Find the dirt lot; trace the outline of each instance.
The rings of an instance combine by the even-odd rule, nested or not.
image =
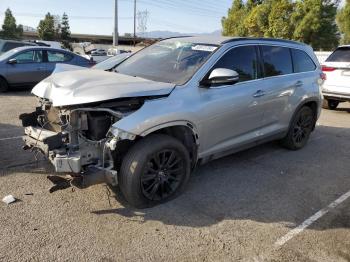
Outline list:
[[[214,261],[350,261],[350,198],[343,198],[326,213],[304,230],[294,234],[292,230],[321,210],[350,190],[350,104],[342,104],[337,111],[323,111],[316,131],[307,147],[300,151],[293,152],[282,149],[274,142],[224,158],[199,167],[193,175],[186,192],[174,201],[151,209],[135,210],[127,206],[118,192],[111,192],[109,205],[107,190],[104,185],[97,185],[84,190],[65,189],[51,194],[47,191],[52,184],[45,177],[53,171],[45,161],[35,162],[34,156],[21,150],[21,135],[23,131],[17,118],[21,112],[30,112],[35,105],[35,99],[26,92],[15,92],[0,96],[0,198],[11,193],[20,200],[10,206],[0,203],[0,261]],[[293,235],[290,240],[279,244],[275,242],[289,233]]]

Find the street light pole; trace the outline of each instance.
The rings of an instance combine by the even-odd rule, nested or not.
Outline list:
[[[113,40],[113,44],[114,46],[118,46],[118,0],[115,0],[115,6],[114,13],[115,11],[114,18],[114,27]]]
[[[134,47],[136,44],[136,0],[134,0]]]

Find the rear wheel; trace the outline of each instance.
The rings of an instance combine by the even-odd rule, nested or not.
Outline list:
[[[315,115],[313,111],[310,107],[304,106],[296,113],[293,119],[291,124],[287,135],[282,141],[283,146],[289,149],[293,150],[297,150],[303,148],[306,144],[313,129],[315,122]]]
[[[9,91],[8,90],[8,84],[6,80],[1,77],[0,78],[0,93],[3,92]]]
[[[339,104],[339,101],[331,99],[324,99],[323,104],[323,108],[333,110],[335,110]]]
[[[127,201],[133,206],[139,208],[143,208],[153,206],[157,204],[165,202],[174,198],[183,190],[188,181],[190,174],[190,162],[189,153],[182,143],[170,136],[157,134],[149,136],[138,142],[128,151],[123,161],[119,175],[119,185],[122,192]]]

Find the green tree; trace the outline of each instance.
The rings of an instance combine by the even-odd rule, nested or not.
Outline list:
[[[62,17],[61,26],[61,39],[64,40],[69,41],[70,39],[71,32],[70,31],[69,19],[67,14],[65,12]]]
[[[271,10],[268,17],[268,23],[269,25],[266,36],[277,38],[290,39],[293,37],[293,32],[294,30],[293,25],[291,22],[291,17],[293,13],[294,9],[293,3],[288,0],[277,0],[272,3]]]
[[[53,16],[49,13],[47,13],[44,19],[40,21],[37,29],[39,37],[44,40],[46,40],[50,41],[55,40],[56,31],[55,30],[55,25],[54,16]]]
[[[9,9],[8,8],[5,12],[5,16],[4,21],[2,26],[1,37],[8,39],[19,39],[22,37],[23,33],[23,26],[21,25],[16,26],[16,20],[12,14],[11,10]]]
[[[244,25],[244,21],[247,15],[247,11],[245,6],[242,1],[243,0],[234,0],[232,6],[228,11],[228,13],[227,17],[223,17],[222,19],[223,35],[228,36],[246,36],[248,32],[247,31],[245,26]]]
[[[341,44],[350,44],[350,0],[347,0],[345,6],[339,10],[339,13],[338,13],[336,18],[339,26],[340,31],[342,34]]]
[[[291,21],[295,27],[293,35],[293,39],[309,44],[316,50],[330,50],[337,46],[339,42],[339,34],[335,19],[337,11],[337,2],[333,2],[332,0],[300,0],[296,2],[295,11],[291,17]]]
[[[261,37],[268,36],[269,22],[269,16],[271,9],[271,5],[270,1],[265,1],[265,2],[258,5],[254,6],[250,12],[247,16],[244,22],[244,25],[247,31],[247,35],[250,36],[257,37]]]

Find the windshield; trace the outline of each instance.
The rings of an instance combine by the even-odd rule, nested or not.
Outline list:
[[[326,62],[350,62],[350,47],[340,47],[334,51],[327,59]]]
[[[112,69],[122,62],[131,55],[130,53],[127,53],[123,54],[117,55],[101,62],[92,67],[94,69],[105,70],[110,70]]]
[[[17,52],[19,51],[16,49],[12,49],[12,50],[5,52],[0,55],[0,60],[4,60],[8,58]]]
[[[140,51],[126,60],[116,68],[116,71],[122,74],[141,77],[149,80],[163,82],[172,83],[181,85],[187,82],[193,75],[217,48],[217,46],[206,44],[202,44],[188,43],[180,40],[170,39],[155,44]]]

